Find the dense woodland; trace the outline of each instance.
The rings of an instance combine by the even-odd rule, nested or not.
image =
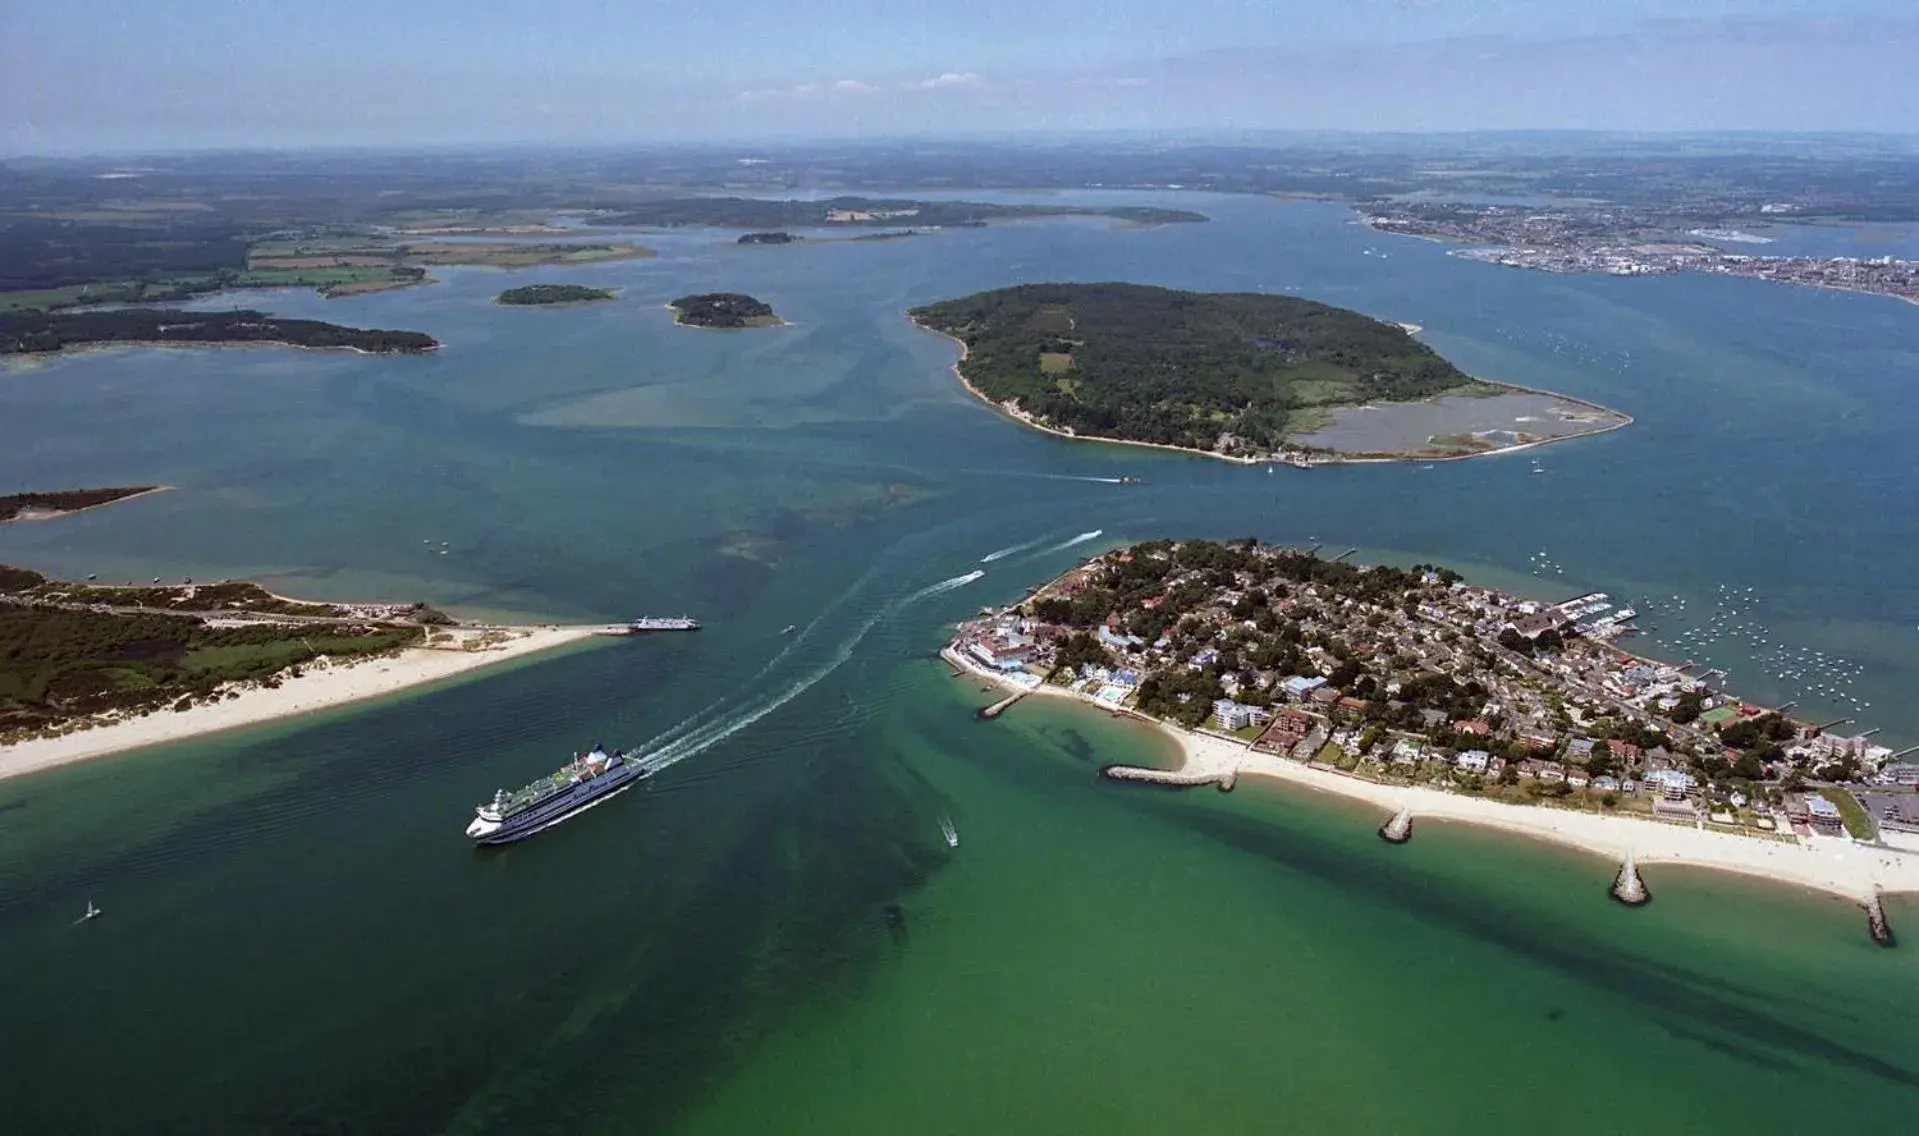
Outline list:
[[[497,303],[512,306],[532,306],[579,303],[614,299],[614,292],[610,290],[570,284],[540,284],[514,288],[502,292],[496,299]]]
[[[0,522],[8,521],[27,511],[70,512],[94,507],[153,490],[156,486],[135,486],[16,494],[0,496]]]
[[[846,196],[822,200],[770,200],[734,197],[691,197],[664,199],[593,219],[594,224],[625,226],[706,226],[763,230],[836,225],[894,226],[908,219],[924,227],[977,225],[996,220],[1062,216],[1101,216],[1141,223],[1206,222],[1206,216],[1188,211],[1129,206],[1089,207],[1054,205],[1010,205],[972,202],[886,199]]]
[[[749,295],[734,293],[708,293],[682,297],[670,302],[679,323],[692,326],[727,329],[763,326],[779,322],[771,306]]]
[[[313,348],[351,348],[370,353],[422,353],[439,347],[436,340],[420,332],[346,327],[319,321],[273,317],[257,311],[193,312],[170,309],[117,309],[100,311],[50,313],[33,311],[0,312],[0,354],[42,353],[91,344],[123,342],[198,344],[239,343],[274,343]]]
[[[967,380],[997,403],[1010,399],[1045,423],[1087,434],[1235,453],[1270,453],[1280,446],[1300,409],[1421,398],[1469,385],[1472,379],[1399,327],[1351,311],[1293,297],[1246,293],[1192,293],[1131,284],[1025,284],[914,309],[913,319],[965,342],[969,355],[960,367]]]

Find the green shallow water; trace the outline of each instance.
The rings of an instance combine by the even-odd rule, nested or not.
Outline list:
[[[180,491],[50,524],[0,529],[0,560],[104,578],[253,573],[313,596],[423,598],[469,612],[600,619],[693,611],[706,631],[597,645],[368,706],[0,783],[0,1099],[9,1129],[31,1132],[1126,1131],[1803,1131],[1816,1104],[1860,1131],[1902,1131],[1919,1086],[1919,955],[1871,946],[1857,908],[1708,873],[1648,871],[1656,902],[1631,912],[1604,900],[1611,864],[1479,831],[1425,824],[1408,847],[1384,846],[1368,809],[1249,783],[1230,796],[1102,784],[1099,764],[1166,760],[1165,740],[1086,709],[1027,701],[993,724],[971,717],[989,698],[932,659],[947,623],[1018,595],[1106,544],[1174,533],[1310,542],[1402,561],[1437,559],[1538,594],[1684,595],[1705,609],[1719,584],[1753,587],[1773,635],[1867,665],[1853,692],[1892,739],[1919,743],[1919,713],[1899,695],[1919,679],[1919,590],[1890,564],[1909,554],[1919,308],[1710,278],[1624,281],[1542,277],[1461,262],[1422,242],[1380,243],[1333,208],[1205,198],[1214,224],[1133,231],[1071,221],[898,241],[739,251],[725,234],[664,234],[658,260],[513,276],[622,286],[614,304],[545,313],[493,307],[504,274],[452,271],[440,287],[342,301],[275,295],[276,311],[434,332],[448,347],[431,359],[385,360],[272,352],[128,351],[78,357],[0,376],[0,480],[34,486],[158,480]],[[1272,473],[1035,436],[974,405],[950,380],[951,347],[899,318],[911,303],[1034,278],[1132,279],[1203,288],[1287,288],[1414,323],[1467,369],[1592,398],[1636,415],[1634,428],[1514,460]],[[458,835],[471,804],[595,741],[662,748],[679,760],[650,784],[527,844],[478,855]],[[732,336],[672,328],[666,298],[724,288],[768,298],[793,326]],[[1736,687],[1761,699],[1801,694],[1728,648]],[[1919,904],[1896,900],[1894,926],[1919,936]],[[90,896],[107,916],[72,926]]]

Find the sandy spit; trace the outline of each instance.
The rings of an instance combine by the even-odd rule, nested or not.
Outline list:
[[[0,779],[11,778],[96,757],[310,713],[402,691],[585,640],[599,630],[590,626],[439,629],[431,646],[410,647],[395,654],[339,663],[325,658],[304,665],[301,677],[283,677],[277,689],[253,684],[229,686],[235,696],[177,712],[165,709],[52,738],[32,739],[0,747]]]

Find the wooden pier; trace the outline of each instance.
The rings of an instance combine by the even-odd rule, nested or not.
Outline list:
[[[991,720],[997,717],[1014,704],[1026,696],[1030,692],[1022,690],[1014,693],[989,706],[977,711],[977,717],[983,720]]]

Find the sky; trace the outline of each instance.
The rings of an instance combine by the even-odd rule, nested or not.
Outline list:
[[[0,0],[0,154],[27,154],[272,146],[437,145],[500,142],[602,143],[1132,129],[1174,132],[1269,130],[1437,131],[1499,129],[1919,131],[1919,3],[1914,0],[920,0],[325,0]]]

